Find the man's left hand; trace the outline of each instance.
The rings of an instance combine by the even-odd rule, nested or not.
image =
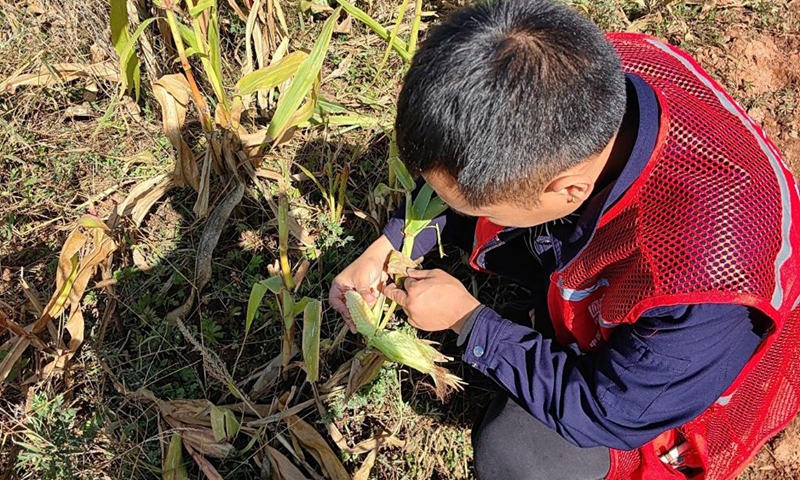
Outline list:
[[[404,290],[392,284],[385,287],[383,292],[386,297],[402,306],[409,316],[409,323],[417,328],[427,331],[437,331],[451,329],[459,333],[463,324],[474,309],[480,306],[480,302],[470,294],[461,282],[454,277],[439,269],[431,270],[421,270],[409,269],[407,277],[404,281]]]

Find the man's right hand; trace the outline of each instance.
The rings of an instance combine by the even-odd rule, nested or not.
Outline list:
[[[384,269],[389,253],[394,250],[390,241],[383,234],[359,257],[334,278],[329,294],[329,304],[344,317],[348,326],[354,334],[356,331],[345,303],[345,292],[352,290],[358,291],[371,306],[376,301],[378,292],[382,290],[388,280],[388,276]]]

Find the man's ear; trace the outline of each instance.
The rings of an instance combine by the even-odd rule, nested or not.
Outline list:
[[[544,192],[554,193],[561,195],[570,203],[581,203],[587,199],[591,194],[594,187],[594,183],[590,177],[582,174],[578,174],[567,173],[558,176],[549,183]]]

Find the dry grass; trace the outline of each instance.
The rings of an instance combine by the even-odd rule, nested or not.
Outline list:
[[[237,383],[262,370],[280,351],[282,331],[276,302],[263,304],[245,341],[244,314],[252,284],[268,276],[267,268],[279,255],[277,224],[261,193],[251,185],[224,228],[211,265],[212,278],[186,322],[190,335],[201,343],[199,350],[164,316],[184,301],[205,222],[191,212],[196,197],[190,189],[175,189],[158,202],[139,227],[126,220],[114,234],[120,247],[109,272],[116,283],[112,290],[91,282],[81,303],[86,325],[84,342],[67,370],[47,379],[36,375],[53,357],[53,351],[29,349],[8,382],[0,383],[0,478],[159,478],[168,443],[176,429],[165,412],[169,405],[148,400],[144,388],[160,401],[204,398],[220,406],[239,402],[217,378],[202,351],[213,352]],[[37,319],[35,299],[44,304],[53,292],[59,252],[75,220],[88,211],[104,219],[137,183],[171,170],[175,154],[161,131],[160,111],[150,89],[150,72],[146,69],[142,98],[137,105],[120,101],[115,84],[85,79],[44,88],[24,87],[13,93],[0,93],[0,310],[24,326]],[[349,472],[356,472],[371,455],[363,442],[386,437],[374,460],[371,478],[471,478],[470,424],[491,395],[491,385],[458,362],[450,367],[472,386],[441,404],[424,376],[391,365],[382,368],[376,379],[347,399],[335,388],[318,405],[312,400],[363,345],[356,337],[340,335],[343,322],[328,310],[323,314],[321,380],[316,391],[308,385],[296,364],[257,395],[247,383],[252,402],[277,412],[279,396],[291,407],[308,405],[298,413],[322,434]],[[799,78],[789,70],[799,45],[800,4],[759,1],[705,3],[610,0],[571,0],[608,29],[637,29],[662,36],[694,53],[766,127],[791,162],[800,162]],[[53,1],[0,2],[0,82],[21,70],[33,71],[41,64],[97,62],[116,58],[109,34],[106,2]],[[386,43],[355,21],[350,33],[335,35],[323,69],[322,95],[357,113],[391,121],[404,64],[395,54],[378,74]],[[279,159],[291,159],[315,173],[349,164],[348,203],[381,221],[386,214],[375,206],[370,194],[378,183],[386,181],[387,137],[379,128],[344,131],[318,126],[301,130],[266,163],[275,168]],[[348,211],[342,225],[326,220],[327,205],[313,183],[299,181],[289,191],[293,215],[317,240],[318,256],[310,257],[293,243],[291,262],[311,261],[300,293],[322,299],[333,276],[360,252],[377,233],[375,226]],[[292,435],[286,422],[272,422],[262,431],[238,435],[230,444],[243,451],[251,435],[261,436],[252,449],[224,460],[210,460],[225,478],[260,478],[267,444],[291,458]],[[245,26],[227,6],[221,6],[225,76],[230,88],[240,72]],[[311,47],[327,14],[307,15],[284,3],[291,36],[290,50]],[[763,452],[745,478],[787,478],[800,470],[776,443]],[[378,1],[360,5],[384,25],[392,25],[399,2]],[[500,306],[496,280],[475,276],[485,302]],[[154,55],[165,72],[180,71],[171,52],[156,41]],[[786,61],[764,66],[746,55],[753,51],[783,55]],[[185,131],[194,141],[202,138],[198,119],[190,112]],[[212,206],[221,202],[226,182],[215,177],[210,196]],[[434,335],[446,355],[459,355],[450,336]],[[455,5],[426,2],[425,9],[442,14]],[[767,68],[776,70],[764,80],[735,72],[762,72]],[[467,280],[472,273],[446,262],[444,266]],[[185,451],[184,458],[192,478],[201,473]],[[308,467],[321,475],[320,466],[306,455]],[[0,331],[0,344],[10,336]]]

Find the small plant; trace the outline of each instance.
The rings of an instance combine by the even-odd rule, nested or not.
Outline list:
[[[30,413],[24,423],[24,429],[13,442],[21,449],[14,467],[22,478],[69,479],[77,478],[76,471],[79,467],[79,457],[85,450],[85,446],[91,442],[101,427],[99,417],[95,416],[83,421],[77,420],[77,409],[65,404],[63,394],[50,399],[44,394],[38,392],[34,395]]]
[[[225,336],[223,329],[216,321],[210,318],[204,317],[201,320],[201,331],[203,338],[207,345],[212,346],[217,345]]]

